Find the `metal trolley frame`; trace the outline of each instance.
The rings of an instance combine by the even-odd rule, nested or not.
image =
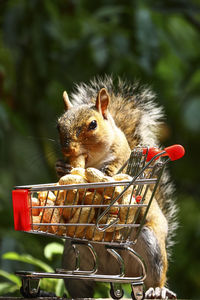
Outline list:
[[[132,293],[131,295],[133,299],[144,299],[143,283],[146,277],[147,271],[145,263],[143,259],[132,247],[136,242],[144,224],[148,212],[158,187],[163,170],[167,162],[178,159],[184,155],[184,148],[178,144],[161,150],[154,148],[135,148],[132,152],[130,158],[118,173],[125,172],[133,178],[129,180],[64,185],[50,184],[18,186],[13,189],[13,203],[15,230],[19,230],[41,235],[58,237],[70,240],[74,250],[75,260],[74,270],[56,269],[54,273],[50,273],[27,271],[19,271],[15,273],[22,278],[21,294],[26,297],[34,297],[38,296],[40,291],[39,282],[41,278],[78,279],[84,279],[105,282],[109,282],[111,285],[110,293],[113,299],[119,299],[123,296],[122,283],[130,283],[132,288]],[[95,251],[94,246],[95,243],[104,244],[106,249],[117,262],[119,267],[118,275],[98,274],[98,262],[100,258]],[[128,277],[126,274],[125,263],[121,255],[121,251],[127,251],[130,257],[134,258],[141,267],[141,273],[136,277]],[[80,267],[81,258],[79,248],[80,246],[88,249],[93,260],[93,266],[91,270],[82,270]],[[40,205],[33,205],[33,198],[37,198],[40,192],[45,192],[45,197],[43,201]],[[40,216],[39,221],[35,222],[34,215],[36,210],[40,211]],[[89,204],[86,201],[88,192],[93,195]],[[48,201],[51,192],[55,198],[53,203]],[[97,193],[102,195],[100,203],[95,199]],[[73,192],[74,199],[68,202],[70,191]],[[62,217],[64,210],[68,215],[68,221]],[[83,213],[87,208],[87,215],[83,222],[82,217]],[[72,221],[73,217],[75,210],[77,215],[76,221]],[[124,197],[128,197],[129,201],[123,201]],[[62,193],[62,202],[58,202]],[[53,217],[58,214],[57,220]],[[48,221],[44,216],[48,215]],[[109,188],[109,198],[107,194]],[[95,215],[92,220],[91,215]]]

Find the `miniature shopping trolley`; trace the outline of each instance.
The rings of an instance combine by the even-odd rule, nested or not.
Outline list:
[[[13,205],[15,230],[25,231],[30,233],[69,239],[74,251],[75,261],[74,270],[56,269],[54,273],[45,273],[29,271],[19,271],[15,273],[22,278],[21,294],[26,297],[37,297],[39,293],[39,282],[41,278],[80,279],[108,282],[112,285],[110,293],[113,299],[119,299],[124,295],[120,284],[127,283],[131,284],[133,299],[143,299],[144,295],[143,286],[147,271],[143,258],[131,247],[136,244],[157,189],[166,163],[181,158],[184,154],[184,148],[180,145],[174,145],[161,150],[156,148],[140,147],[136,148],[132,151],[129,159],[119,171],[119,176],[112,180],[101,182],[89,182],[78,184],[59,185],[54,183],[50,184],[18,186],[13,189]],[[95,249],[96,244],[102,244],[119,266],[119,273],[112,275],[98,273],[98,261],[102,258],[97,256]],[[140,265],[141,273],[136,277],[130,277],[126,275],[125,263],[122,257],[121,252],[127,252],[130,258],[134,260]],[[93,266],[91,270],[83,270],[80,266],[81,257],[79,247],[86,247],[90,254]],[[120,177],[122,173],[128,174]],[[34,280],[34,288],[31,286]]]

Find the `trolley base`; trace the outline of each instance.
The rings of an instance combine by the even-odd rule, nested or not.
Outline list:
[[[132,290],[131,295],[132,299],[140,300],[144,299],[144,292],[143,288],[144,282],[142,281],[136,281],[137,278],[125,277],[118,277],[115,275],[94,275],[96,276],[82,274],[82,275],[67,274],[57,273],[49,273],[37,272],[25,271],[27,272],[21,271],[14,273],[20,277],[21,277],[22,281],[22,286],[20,290],[23,297],[32,298],[40,297],[40,289],[39,285],[40,283],[40,279],[44,278],[65,279],[78,279],[93,280],[103,282],[108,282],[111,286],[110,290],[110,294],[113,299],[121,299],[124,294],[123,288],[122,290],[121,284],[126,283],[130,283]]]
[[[119,299],[123,297],[124,293],[121,284],[126,283],[131,284],[132,291],[131,295],[133,299],[140,300],[144,298],[143,284],[146,277],[146,268],[144,263],[142,259],[132,248],[128,247],[120,246],[116,247],[106,246],[107,251],[116,259],[119,265],[119,273],[115,275],[96,274],[98,270],[97,256],[95,251],[93,247],[90,243],[80,244],[86,246],[91,251],[94,262],[94,266],[92,270],[88,271],[80,270],[80,261],[79,252],[77,248],[77,242],[75,243],[71,242],[74,248],[74,252],[76,257],[76,265],[74,269],[75,270],[56,269],[55,273],[41,272],[25,271],[21,271],[15,272],[22,280],[21,294],[26,297],[38,297],[40,294],[39,282],[41,278],[64,279],[93,280],[93,281],[104,282],[110,283],[111,287],[110,294],[113,299]],[[136,277],[132,277],[126,276],[124,260],[117,250],[122,250],[126,251],[140,263],[142,271],[141,275]]]

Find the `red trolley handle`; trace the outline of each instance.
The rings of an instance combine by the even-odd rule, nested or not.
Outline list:
[[[161,156],[167,156],[173,161],[177,160],[184,156],[185,152],[184,146],[176,144],[165,148],[163,149],[165,150],[161,150],[159,149],[154,147],[148,148],[144,148],[143,151],[143,155],[147,155],[146,161],[148,162],[149,161],[155,157],[155,160],[159,158]]]
[[[16,189],[12,191],[13,210],[14,222],[14,224],[15,230],[24,231],[30,231],[31,229],[31,212],[30,197],[30,193],[28,189]]]

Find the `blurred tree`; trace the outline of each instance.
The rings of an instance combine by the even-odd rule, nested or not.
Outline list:
[[[54,163],[60,153],[56,130],[56,119],[63,110],[61,96],[64,88],[71,92],[74,84],[83,81],[87,81],[94,76],[108,74],[120,75],[130,80],[139,79],[142,83],[151,85],[157,95],[159,104],[164,106],[166,113],[166,123],[162,132],[162,144],[180,143],[186,147],[186,155],[184,159],[170,167],[173,179],[177,187],[177,196],[180,208],[179,218],[181,223],[169,275],[169,285],[183,298],[194,298],[199,296],[199,269],[198,256],[200,243],[198,222],[200,217],[199,202],[200,189],[199,184],[199,161],[198,157],[200,126],[199,116],[200,106],[200,37],[200,2],[193,0],[189,2],[184,0],[168,1],[140,1],[128,0],[124,2],[119,0],[81,1],[69,0],[47,1],[6,0],[0,2],[0,140],[1,144],[0,185],[0,216],[1,220],[0,239],[0,253],[10,251],[25,252],[44,260],[43,249],[50,239],[43,239],[13,231],[11,192],[13,185],[40,183],[55,181]],[[1,260],[2,268],[9,272],[23,268],[19,263],[11,263]],[[36,247],[30,247],[30,240],[34,242]]]

